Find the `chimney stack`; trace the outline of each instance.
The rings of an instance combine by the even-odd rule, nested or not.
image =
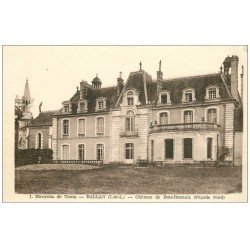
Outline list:
[[[116,87],[117,92],[117,96],[119,96],[123,89],[124,85],[123,84],[124,80],[122,78],[122,72],[119,73],[119,78],[117,78],[117,89]]]
[[[242,67],[241,80],[241,100],[243,105],[243,96],[244,94],[243,93],[244,89],[243,91],[244,81],[244,68],[242,64]]]
[[[161,61],[160,59],[159,66],[159,70],[157,72],[157,80],[162,80],[163,78],[163,74],[161,70]]]
[[[232,95],[235,100],[239,101],[238,88],[238,66],[239,58],[235,55],[234,55],[230,57],[229,56],[225,59],[223,63],[224,67],[224,73],[226,77],[228,85],[230,89]],[[231,69],[231,73],[230,71]]]

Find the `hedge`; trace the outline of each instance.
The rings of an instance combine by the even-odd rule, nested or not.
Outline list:
[[[17,149],[15,153],[15,166],[19,166],[26,165],[35,164],[39,163],[39,157],[41,157],[40,159],[40,163],[48,163],[52,161],[52,156],[53,152],[52,149]]]

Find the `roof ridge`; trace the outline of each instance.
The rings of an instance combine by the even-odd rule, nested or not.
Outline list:
[[[220,72],[215,72],[217,73],[213,72],[215,73],[200,74],[194,75],[190,75],[178,77],[169,78],[167,79],[163,79],[163,81],[175,80],[179,80],[184,78],[188,79],[193,78],[203,77],[205,76],[220,75]]]

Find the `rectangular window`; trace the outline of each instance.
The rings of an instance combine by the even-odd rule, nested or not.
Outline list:
[[[97,136],[104,136],[104,118],[103,117],[99,117],[98,119],[97,117]]]
[[[209,99],[216,99],[216,89],[210,89],[208,95],[209,93]]]
[[[192,102],[192,93],[185,93],[185,101],[188,102]]]
[[[125,158],[128,159],[134,159],[134,144],[132,143],[126,143],[125,146]]]
[[[207,138],[207,158],[210,159],[212,158],[212,138]]]
[[[134,117],[126,117],[126,131],[134,131],[135,130],[134,123]]]
[[[174,157],[174,140],[172,139],[166,139],[165,142],[165,158],[168,159],[173,159]]]
[[[212,109],[208,109],[207,112],[207,122],[212,123],[217,122],[217,110],[214,108],[210,108]]]
[[[184,111],[184,123],[193,123],[193,111],[189,110],[188,111]]]
[[[99,110],[103,110],[104,106],[103,101],[99,101],[98,104],[98,108]]]
[[[151,161],[155,160],[154,159],[154,140],[151,140]]]
[[[62,148],[62,159],[65,160],[69,160],[69,145],[63,145]]]
[[[69,105],[67,104],[68,105],[64,105],[64,111],[65,113],[69,113]]]
[[[85,119],[79,119],[78,122],[78,136],[79,138],[84,137],[85,137]]]
[[[82,145],[78,145],[78,160],[84,160],[84,156],[85,150],[84,144],[80,144]]]
[[[68,135],[69,133],[69,120],[63,120],[63,135]]]
[[[162,94],[161,97],[161,102],[162,104],[166,104],[167,102],[167,94]]]
[[[127,98],[128,106],[133,106],[133,101],[134,101],[133,97],[129,97]]]
[[[191,138],[187,138],[183,139],[183,155],[184,159],[192,159],[193,157],[193,139]]]
[[[168,113],[164,112],[162,113],[160,113],[160,125],[164,125],[168,124]]]
[[[96,152],[97,160],[103,160],[104,158],[104,145],[102,144],[97,144],[97,148],[96,149],[97,151]]]
[[[84,112],[85,110],[85,102],[80,102],[80,112]]]

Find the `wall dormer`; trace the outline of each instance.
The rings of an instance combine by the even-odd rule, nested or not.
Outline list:
[[[182,98],[181,102],[183,103],[187,103],[194,102],[196,101],[195,94],[195,89],[191,88],[187,88],[183,90]]]
[[[163,91],[161,92],[160,92],[158,96],[158,100],[157,104],[162,105],[170,104],[172,103],[170,97],[170,92],[168,91]]]
[[[95,111],[99,111],[106,110],[106,98],[104,97],[100,97],[96,99],[96,102]]]
[[[139,93],[134,89],[131,88],[127,90],[123,95],[123,99],[122,106],[135,106],[140,105],[139,98]]]
[[[62,103],[63,107],[62,111],[64,114],[68,114],[72,112],[72,105],[70,101],[65,101]]]
[[[210,101],[219,100],[220,99],[219,88],[219,87],[215,85],[213,86],[214,85],[210,85],[206,87],[206,94],[205,99],[206,101]]]

